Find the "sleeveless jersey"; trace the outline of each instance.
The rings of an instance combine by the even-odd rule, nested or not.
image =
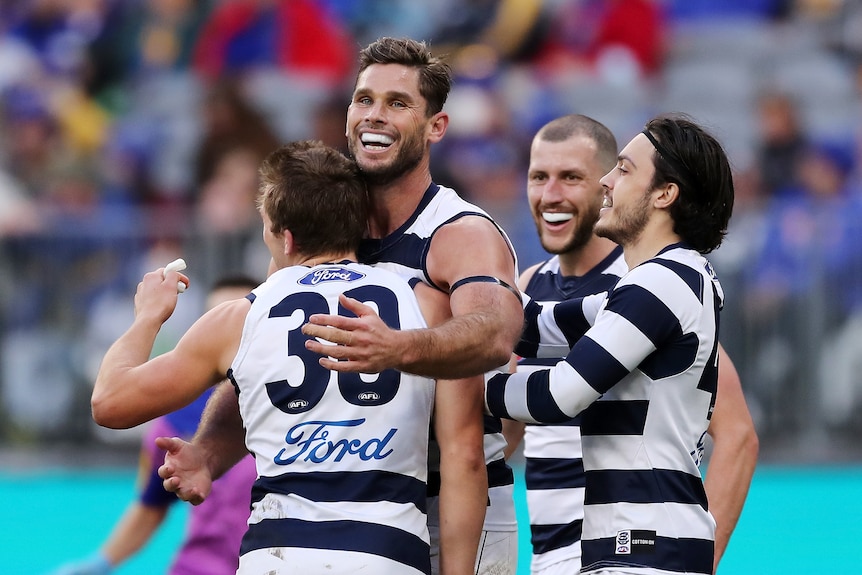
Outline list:
[[[718,315],[724,295],[708,261],[700,254],[681,245],[671,245],[650,260],[629,271],[617,283],[567,357],[549,369],[493,377],[486,385],[486,403],[492,413],[524,421],[562,423],[580,413],[585,479],[584,519],[582,537],[582,573],[604,570],[653,575],[712,573],[715,522],[709,513],[699,466],[717,388]],[[557,305],[554,318],[570,327],[589,315],[576,308],[581,302],[577,299]]]
[[[432,183],[414,213],[401,227],[385,238],[364,240],[359,253],[359,261],[390,270],[408,279],[417,279],[437,289],[442,289],[431,281],[426,266],[426,259],[434,233],[443,226],[465,216],[481,216],[496,224],[484,210],[464,200],[452,189]],[[503,455],[506,444],[500,419],[495,417],[485,417],[484,447],[489,487],[489,502],[484,523],[485,530],[496,531],[517,531],[517,526],[513,498],[514,476]],[[439,468],[432,459],[429,469],[429,496],[436,496],[439,492]],[[512,252],[515,271],[517,278],[517,261],[514,249],[504,231],[497,226]]]
[[[338,305],[338,295],[343,293],[375,307],[383,320],[393,328],[412,329],[427,327],[409,283],[388,271],[346,262],[313,267],[295,266],[278,270],[251,294],[252,303],[245,322],[241,342],[229,374],[237,389],[240,409],[246,430],[246,446],[255,455],[258,477],[253,489],[249,526],[242,543],[241,555],[272,557],[282,554],[293,570],[307,574],[357,572],[365,565],[375,572],[417,575],[430,572],[426,503],[427,456],[430,420],[434,398],[434,380],[387,370],[378,374],[339,373],[320,367],[317,354],[305,350],[301,327],[312,313],[349,315]],[[239,573],[244,573],[242,556]]]
[[[531,571],[537,572],[553,564],[566,560],[580,560],[581,551],[580,542],[583,518],[583,505],[585,478],[581,451],[580,418],[577,416],[570,421],[555,425],[526,424],[523,441],[524,466],[527,507],[529,514],[532,550]],[[621,248],[617,247],[599,264],[583,276],[563,276],[560,271],[559,256],[554,256],[542,264],[531,277],[524,291],[536,303],[546,305],[586,295],[608,292],[627,270]],[[517,365],[518,372],[528,372],[554,365],[559,359],[520,358]]]

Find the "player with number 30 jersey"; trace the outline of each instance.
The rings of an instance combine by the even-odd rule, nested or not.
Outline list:
[[[415,296],[406,282],[390,272],[354,263],[311,267],[293,267],[280,270],[253,292],[253,302],[245,323],[242,339],[230,376],[237,388],[241,413],[247,429],[246,444],[255,455],[259,478],[253,490],[249,528],[242,545],[239,573],[261,573],[277,567],[281,548],[290,548],[291,565],[299,572],[319,572],[324,564],[330,573],[427,573],[429,569],[429,542],[425,511],[428,433],[434,397],[434,381],[392,370],[373,375],[337,373],[319,366],[318,355],[306,350],[300,328],[312,313],[340,313],[338,299],[341,293],[376,306],[387,323],[406,329],[426,327]],[[302,381],[287,380],[288,374],[304,374]],[[370,415],[384,408],[386,417]]]

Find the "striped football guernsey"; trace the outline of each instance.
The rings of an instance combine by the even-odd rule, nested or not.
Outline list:
[[[580,414],[585,484],[584,517],[582,535],[582,574],[604,569],[635,574],[712,573],[715,522],[709,513],[699,466],[717,387],[718,317],[724,295],[708,261],[701,254],[677,243],[628,272],[614,286],[590,327],[577,340],[568,356],[551,368],[527,373],[497,374],[486,385],[486,403],[491,414],[529,422],[559,423]],[[555,305],[561,325],[569,317],[577,324],[590,315],[578,310],[579,298]],[[571,317],[559,309],[575,310]]]
[[[585,477],[581,451],[580,418],[576,417],[564,423],[553,425],[526,424],[523,441],[527,508],[529,513],[532,549],[531,570],[536,572],[567,559],[580,562]],[[581,276],[563,276],[560,271],[559,256],[554,256],[542,264],[530,278],[524,292],[536,303],[543,306],[583,296],[608,292],[627,270],[621,248],[617,247],[589,272]],[[559,357],[555,359],[520,358],[517,366],[518,372],[531,372],[543,366],[548,367],[559,361]]]
[[[426,258],[433,235],[440,227],[466,216],[481,216],[493,221],[485,211],[463,199],[452,189],[432,183],[412,216],[401,227],[385,238],[364,240],[359,255],[360,261],[390,270],[409,279],[417,279],[440,290],[430,279],[426,267]],[[486,511],[484,529],[491,531],[517,531],[517,526],[513,498],[514,476],[510,467],[506,464],[503,454],[506,443],[499,418],[486,416],[484,445],[489,485],[489,505]],[[429,496],[436,496],[439,490],[439,469],[435,469],[433,461],[429,472]],[[517,265],[515,253],[505,233],[500,230],[512,252],[516,275]]]
[[[417,575],[430,573],[430,546],[426,510],[427,451],[435,381],[391,370],[372,375],[333,372],[318,365],[318,355],[305,349],[301,328],[311,313],[339,314],[338,296],[342,293],[361,301],[375,304],[386,323],[406,329],[427,327],[409,283],[388,271],[355,263],[343,262],[312,267],[293,266],[277,271],[253,291],[240,345],[229,374],[237,390],[248,450],[254,454],[258,477],[253,487],[251,512],[240,552],[240,575],[269,572],[326,573],[387,573]]]

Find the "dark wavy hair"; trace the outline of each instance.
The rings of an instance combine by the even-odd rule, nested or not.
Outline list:
[[[645,129],[658,143],[654,158],[655,171],[651,185],[652,189],[670,183],[675,183],[680,191],[678,200],[671,205],[670,214],[674,221],[674,231],[690,246],[701,253],[706,254],[719,247],[726,234],[734,203],[734,186],[732,172],[728,158],[720,143],[714,137],[684,114],[669,114],[655,117],[647,123]]]
[[[452,68],[441,58],[432,55],[426,43],[407,38],[383,37],[371,43],[360,52],[357,79],[365,69],[374,64],[396,64],[419,69],[419,91],[427,103],[426,117],[430,117],[442,110],[451,89],[452,79]]]

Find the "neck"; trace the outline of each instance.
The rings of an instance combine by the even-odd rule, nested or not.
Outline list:
[[[667,230],[663,233],[650,233],[649,228],[643,231],[636,240],[627,245],[623,245],[624,255],[627,265],[630,270],[644,262],[654,257],[661,251],[668,246],[683,241],[679,235]]]
[[[560,270],[562,275],[567,276],[582,276],[588,273],[606,258],[615,248],[617,244],[606,238],[602,238],[594,235],[584,246],[575,250],[559,254]]]
[[[407,221],[415,211],[421,201],[424,194],[433,181],[427,168],[413,170],[394,181],[383,185],[375,185],[369,186],[369,194],[371,201],[371,206],[369,218],[369,233],[372,238],[383,238],[395,231]]]
[[[292,262],[288,265],[300,265],[308,267],[312,267],[323,264],[330,264],[346,260],[354,262],[357,261],[355,252],[331,252],[327,253],[309,256],[300,255]]]

